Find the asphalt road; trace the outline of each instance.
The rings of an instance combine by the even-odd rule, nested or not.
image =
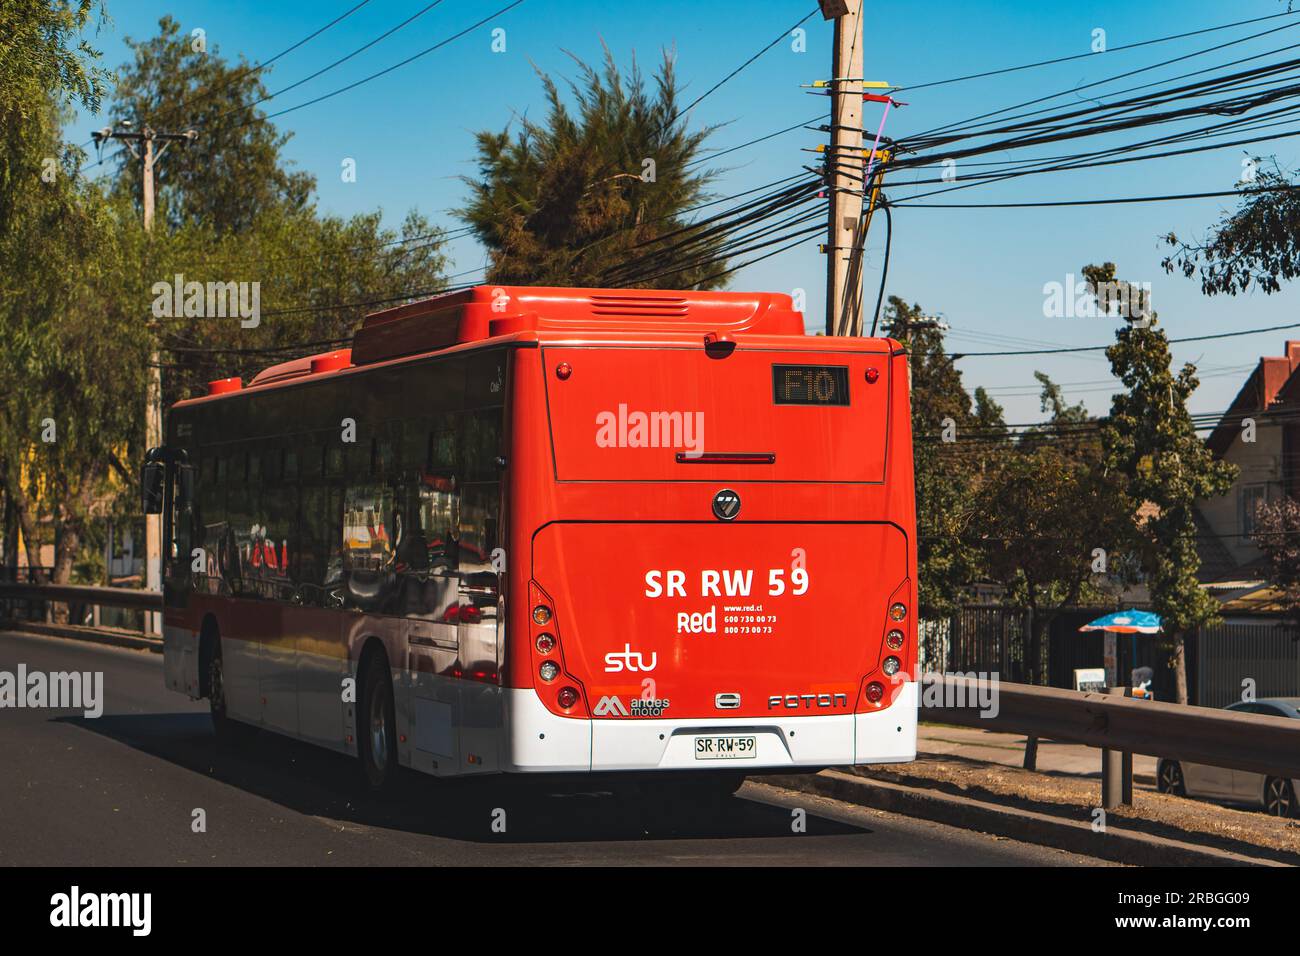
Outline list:
[[[233,751],[216,743],[205,706],[163,688],[161,656],[59,639],[0,632],[0,670],[103,671],[104,714],[88,720],[78,711],[0,708],[0,865],[633,865],[1098,865],[1092,859],[751,783],[713,813],[687,810],[652,817],[610,795],[563,793],[513,776],[446,782],[412,774],[392,799],[360,794],[351,759],[263,732]],[[806,811],[806,833],[791,832],[797,809]],[[205,811],[206,833],[192,830],[195,809]],[[504,811],[505,833],[493,832],[500,811]]]

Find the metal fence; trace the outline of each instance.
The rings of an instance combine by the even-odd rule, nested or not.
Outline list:
[[[1246,681],[1253,681],[1254,696],[1300,696],[1300,640],[1279,616],[1228,617],[1219,624],[1190,633],[1185,640],[1189,702],[1208,707],[1221,707],[1241,699]],[[1003,681],[1028,683],[1028,613],[1022,609],[993,605],[971,605],[947,617],[922,617],[920,628],[920,663],[922,672],[965,673],[999,673]],[[1100,632],[1080,633],[1077,628],[1115,608],[1071,608],[1060,613],[1050,624],[1042,649],[1042,670],[1047,686],[1073,688],[1073,670],[1103,666],[1104,637]],[[1117,641],[1117,669],[1121,682],[1128,685],[1133,668],[1151,667],[1155,697],[1161,701],[1177,700],[1175,676],[1167,646],[1157,637],[1119,634]]]
[[[1243,691],[1249,686],[1257,697],[1300,697],[1300,645],[1295,630],[1276,617],[1254,616],[1228,618],[1198,634],[1197,653],[1189,665],[1189,671],[1194,671],[1199,692],[1195,702],[1205,706],[1221,707],[1241,699]]]

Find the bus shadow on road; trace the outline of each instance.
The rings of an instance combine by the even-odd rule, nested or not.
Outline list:
[[[55,718],[106,736],[142,752],[306,815],[351,824],[485,843],[554,843],[597,840],[760,838],[826,836],[871,832],[868,828],[847,824],[810,812],[747,799],[748,788],[739,795],[701,803],[655,801],[582,788],[599,780],[578,775],[542,778],[502,775],[441,780],[412,772],[403,772],[393,792],[377,795],[364,791],[355,759],[271,733],[252,730],[235,747],[217,741],[206,713],[108,715],[92,720],[76,717]]]

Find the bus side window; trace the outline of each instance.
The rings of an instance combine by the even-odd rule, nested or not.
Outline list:
[[[204,523],[201,533],[207,568],[206,592],[213,594],[230,594],[230,586],[225,574],[231,563],[232,544],[227,516],[227,490],[231,458],[229,446],[222,446],[212,452],[211,481],[201,482],[199,486],[199,499],[201,503],[201,517]]]
[[[391,487],[359,477],[358,483],[347,485],[344,494],[342,540],[342,582],[347,605],[379,612],[390,603],[395,582],[394,542],[397,531]]]
[[[413,533],[421,541],[424,553],[423,565],[432,574],[453,575],[459,570],[459,532],[460,494],[455,477],[423,474],[416,489],[415,502],[416,519],[413,523]]]
[[[501,454],[501,440],[503,408],[496,406],[463,413],[461,442],[463,450],[463,468],[461,472],[464,482],[488,481],[493,482],[499,480],[498,458]]]
[[[250,480],[250,475],[256,474],[260,483],[260,458],[245,448],[232,454],[227,501],[230,540],[225,571],[228,584],[235,595],[250,596],[257,594],[254,579],[254,529],[260,504],[260,485]]]
[[[460,549],[459,539],[460,486],[456,473],[458,447],[454,415],[442,414],[436,417],[427,435],[426,451],[422,461],[414,457],[396,481],[396,498],[404,525],[396,556],[398,591],[393,609],[396,613],[431,621],[454,622],[458,604]]]
[[[462,505],[460,521],[461,615],[467,621],[475,621],[496,615],[499,578],[493,552],[498,548],[497,533],[500,515],[500,467],[503,409],[500,405],[465,412],[463,437],[465,482],[462,492]]]
[[[326,483],[321,474],[323,448],[308,446],[312,449],[310,458],[315,464],[314,472],[305,474],[301,492],[301,523],[299,567],[299,584],[304,603],[333,608],[341,602],[340,584],[341,574],[341,492],[337,486]]]
[[[258,567],[266,595],[282,600],[291,599],[294,592],[293,581],[297,567],[297,543],[295,531],[297,503],[297,487],[280,479],[272,484],[268,482],[262,493],[257,535],[258,553]]]

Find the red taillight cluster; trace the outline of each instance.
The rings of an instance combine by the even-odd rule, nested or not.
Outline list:
[[[584,717],[588,715],[581,683],[566,671],[560,642],[558,624],[551,598],[533,581],[530,587],[533,686],[546,707],[553,712],[565,716]]]
[[[882,709],[892,703],[895,689],[908,680],[916,680],[915,676],[907,673],[905,667],[910,658],[906,649],[909,635],[912,631],[912,624],[908,621],[911,586],[910,581],[904,581],[891,596],[887,605],[883,649],[884,655],[877,665],[864,679],[858,706],[858,711]]]

